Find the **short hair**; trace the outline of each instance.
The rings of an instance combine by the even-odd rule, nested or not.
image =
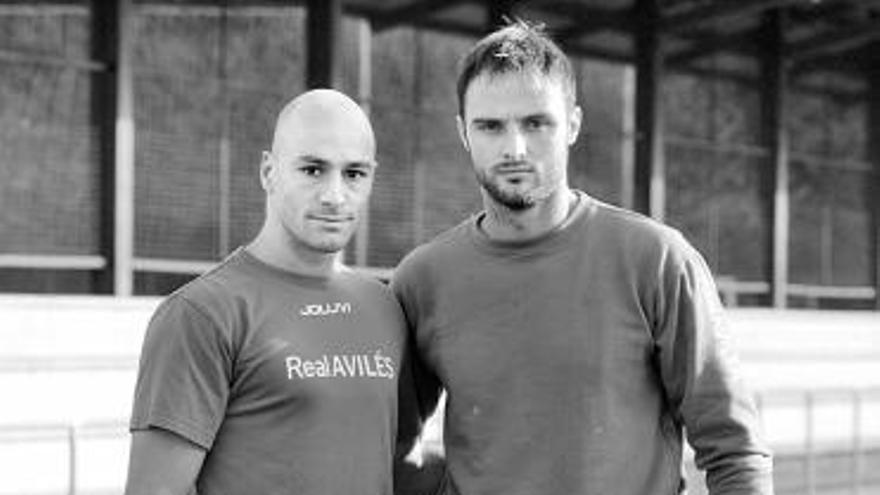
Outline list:
[[[522,20],[513,20],[507,25],[489,34],[476,43],[460,62],[456,89],[457,93],[459,116],[464,117],[465,96],[469,86],[474,79],[484,73],[492,75],[533,71],[544,76],[558,79],[562,85],[570,107],[575,106],[575,82],[571,62],[561,49],[545,33],[542,25],[531,24]]]

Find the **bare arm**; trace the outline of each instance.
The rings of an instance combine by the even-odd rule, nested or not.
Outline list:
[[[173,433],[160,429],[152,429],[134,432],[132,436],[128,474],[124,495],[183,495],[195,493],[194,486],[206,454],[205,449]]]

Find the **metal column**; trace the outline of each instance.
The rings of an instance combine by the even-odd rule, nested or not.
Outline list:
[[[309,89],[318,88],[342,88],[342,65],[343,33],[342,0],[307,0],[307,64],[306,85]]]
[[[868,126],[869,160],[873,165],[873,174],[868,197],[870,198],[872,219],[871,226],[873,237],[873,254],[872,258],[874,265],[875,308],[880,311],[880,54],[880,42],[876,42],[871,45],[869,52],[873,54],[873,59],[868,71]]]
[[[91,6],[91,55],[96,62],[104,64],[105,70],[94,73],[92,88],[92,117],[97,133],[97,152],[100,171],[100,252],[107,262],[106,268],[97,274],[95,280],[95,291],[123,296],[131,295],[133,290],[134,220],[134,160],[133,76],[131,60],[131,31],[129,27],[132,8],[131,0],[114,0],[108,2],[93,0]]]
[[[358,29],[358,80],[357,85],[358,96],[357,100],[367,115],[371,115],[372,105],[372,26],[368,20],[359,20]],[[369,262],[369,257],[370,208],[368,204],[362,214],[355,236],[354,262],[357,266],[367,266]]]
[[[762,98],[763,102],[762,131],[770,158],[763,180],[767,223],[772,226],[772,234],[769,239],[768,254],[772,307],[783,308],[787,305],[790,218],[789,199],[789,143],[785,125],[786,119],[785,113],[788,82],[788,71],[783,54],[784,44],[784,16],[782,11],[776,10],[766,13],[761,29],[762,62]]]
[[[634,35],[636,48],[636,86],[635,163],[633,197],[633,205],[636,210],[649,215],[658,220],[663,221],[665,216],[665,161],[663,139],[663,123],[661,101],[659,91],[662,76],[663,54],[659,25],[660,11],[657,0],[638,0],[636,6],[637,21]]]

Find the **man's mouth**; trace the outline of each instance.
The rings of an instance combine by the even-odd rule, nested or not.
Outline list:
[[[349,215],[310,215],[308,218],[315,221],[332,224],[340,224],[349,222],[353,221],[353,217]]]
[[[500,175],[527,174],[533,173],[534,169],[531,165],[524,163],[511,163],[507,164],[502,164],[495,167],[495,171]]]

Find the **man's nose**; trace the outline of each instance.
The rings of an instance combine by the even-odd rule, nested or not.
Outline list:
[[[503,154],[506,160],[521,160],[525,158],[527,150],[526,136],[519,130],[511,130],[505,138]]]
[[[338,206],[344,202],[345,198],[345,186],[343,178],[340,174],[328,174],[323,182],[322,187],[319,193],[319,199],[322,205],[329,206]]]

